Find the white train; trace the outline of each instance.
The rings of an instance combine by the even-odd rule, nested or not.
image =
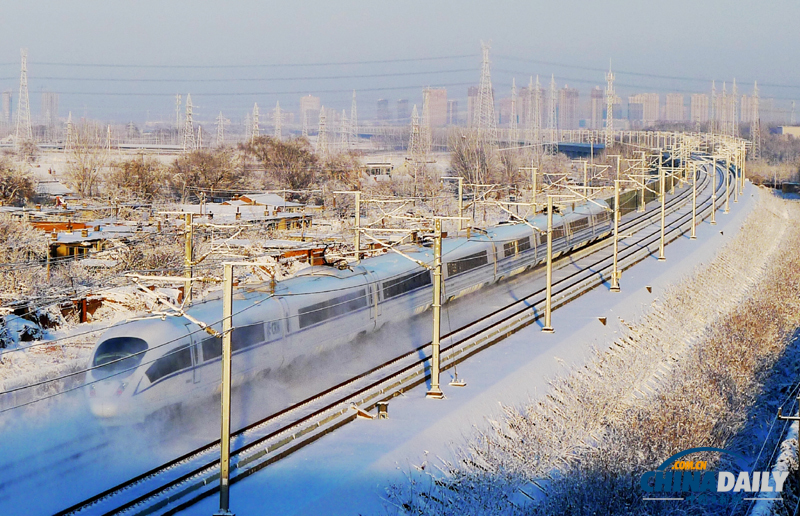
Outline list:
[[[431,272],[394,253],[362,260],[348,271],[326,266],[316,266],[304,269],[288,280],[278,282],[272,296],[267,287],[249,286],[237,290],[234,297],[232,344],[234,386],[261,371],[281,368],[299,357],[332,348],[375,330],[388,321],[408,318],[427,309],[432,303]],[[184,318],[171,317],[164,319],[147,319],[121,323],[104,332],[95,348],[85,387],[91,411],[107,425],[142,421],[150,414],[192,400],[205,399],[219,390],[221,374],[221,339],[210,336]],[[443,273],[446,302],[534,267],[546,259],[546,236],[523,223],[498,225],[486,231],[473,232],[471,237],[448,238],[443,241]],[[584,204],[564,214],[554,214],[553,248],[555,257],[608,235],[612,229],[611,213],[604,202]],[[222,297],[210,295],[187,311],[201,321],[220,321],[222,314]],[[433,263],[433,251],[428,247],[407,246],[403,251],[420,262]],[[527,220],[531,226],[546,232],[546,215],[538,215]]]

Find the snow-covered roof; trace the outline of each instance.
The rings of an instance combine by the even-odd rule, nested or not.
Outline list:
[[[276,194],[268,193],[256,194],[242,195],[239,199],[252,204],[266,206],[291,207],[303,207],[304,204],[286,201],[283,198]]]

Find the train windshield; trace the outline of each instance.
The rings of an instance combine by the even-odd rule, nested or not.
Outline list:
[[[145,351],[148,347],[147,343],[143,339],[132,337],[116,337],[107,340],[100,344],[95,354],[93,366],[98,368],[97,372],[104,376],[116,375],[121,378],[131,374],[136,367],[141,363]]]

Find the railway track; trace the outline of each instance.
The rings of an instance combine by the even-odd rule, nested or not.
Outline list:
[[[430,342],[235,432],[231,441],[236,443],[231,456],[231,484],[236,482],[281,459],[373,409],[378,402],[388,400],[426,381],[429,375]],[[134,515],[173,514],[218,491],[219,473],[219,444],[217,440],[59,512],[57,516],[130,514]],[[441,369],[445,370],[542,318],[545,291],[543,287],[500,309],[442,336]],[[659,248],[660,228],[650,231],[660,220],[660,207],[652,207],[620,224],[620,235],[636,235],[636,239],[619,250],[619,269],[624,270],[645,259]],[[604,256],[553,284],[553,308],[560,306],[609,279],[613,256]],[[667,242],[675,240],[687,231],[691,222],[691,211],[678,213],[691,199],[691,188],[686,187],[667,201],[666,207],[673,220],[669,222],[666,233]],[[698,220],[709,217],[711,207],[710,176],[704,173],[702,181],[698,181]],[[560,260],[561,265],[611,246],[611,240],[607,238],[570,254]],[[724,198],[724,180],[717,182],[717,191]],[[722,168],[714,172],[722,176]]]

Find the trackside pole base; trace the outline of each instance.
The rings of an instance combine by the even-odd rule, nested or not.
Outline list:
[[[613,292],[617,293],[621,291],[620,287],[618,286],[612,286],[611,288],[610,286],[610,291]]]
[[[234,516],[236,515],[232,512],[226,510],[224,511],[221,510],[214,513],[213,516]]]
[[[547,326],[542,328],[542,333],[554,333],[554,328],[549,326]]]
[[[666,261],[666,258],[664,257],[659,257],[658,260],[659,261],[661,262]]]
[[[437,389],[438,390],[430,390],[426,393],[426,397],[432,399],[443,399],[444,395],[442,391]]]

